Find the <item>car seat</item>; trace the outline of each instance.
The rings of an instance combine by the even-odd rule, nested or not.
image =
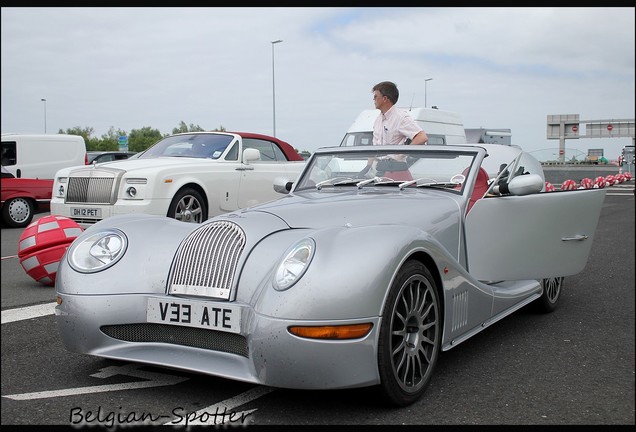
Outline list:
[[[489,187],[488,181],[489,179],[488,175],[484,168],[480,167],[478,172],[473,191],[470,198],[467,210],[467,214],[468,213],[476,201],[484,196],[487,191]]]

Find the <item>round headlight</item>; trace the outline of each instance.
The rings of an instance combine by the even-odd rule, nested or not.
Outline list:
[[[309,238],[305,238],[290,248],[281,261],[274,275],[274,288],[280,291],[285,290],[291,287],[300,279],[307,269],[314,255],[315,249],[315,243],[313,239]]]
[[[68,261],[72,268],[79,272],[86,273],[92,273],[107,269],[119,261],[124,254],[127,248],[127,238],[120,230],[111,230],[99,232],[89,236],[78,242],[73,243],[68,255]]]

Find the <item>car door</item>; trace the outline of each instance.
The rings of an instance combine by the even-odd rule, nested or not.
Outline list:
[[[469,273],[479,280],[487,281],[535,279],[573,275],[583,270],[587,261],[605,197],[606,189],[589,189],[585,190],[545,192],[521,196],[499,196],[482,198],[475,203],[465,220],[465,232],[468,269]]]
[[[212,190],[217,194],[217,200],[219,208],[221,212],[227,212],[236,210],[240,208],[239,200],[240,198],[240,184],[244,169],[245,170],[250,168],[241,162],[242,149],[240,139],[236,139],[228,146],[222,159],[219,163],[214,162],[214,168],[210,170],[210,176],[209,178]],[[216,212],[211,212],[210,215],[217,214]]]
[[[250,206],[280,198],[280,194],[274,191],[273,187],[274,179],[277,177],[286,175],[285,165],[289,163],[281,149],[273,142],[261,139],[253,138],[243,138],[243,150],[250,148],[256,149],[260,151],[261,157],[259,161],[253,161],[248,164],[244,164],[241,170],[241,174],[238,203],[240,208],[250,207]]]

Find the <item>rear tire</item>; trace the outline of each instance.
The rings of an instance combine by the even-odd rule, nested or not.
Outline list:
[[[381,381],[380,388],[381,392],[388,402],[394,405],[403,406],[411,404],[420,398],[430,382],[439,356],[441,344],[441,329],[442,325],[438,292],[434,279],[428,269],[419,261],[409,260],[400,270],[391,288],[382,315],[378,349],[378,367]]]
[[[32,200],[27,198],[18,197],[8,200],[3,204],[2,213],[3,222],[9,227],[20,228],[26,227],[33,220],[35,206]]]
[[[540,312],[547,313],[553,312],[557,308],[561,293],[564,281],[564,277],[555,277],[553,278],[545,278],[541,280],[541,283],[543,290],[541,297],[534,302],[536,310]]]
[[[168,210],[167,216],[184,222],[200,224],[208,219],[208,213],[207,204],[199,192],[191,188],[186,188],[181,190],[176,194],[171,203]]]

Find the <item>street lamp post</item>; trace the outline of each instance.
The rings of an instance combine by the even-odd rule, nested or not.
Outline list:
[[[433,78],[427,78],[429,79],[425,79],[425,108],[427,108],[427,82],[433,80]]]
[[[274,46],[275,44],[283,42],[282,40],[276,40],[271,42],[272,46],[272,79],[273,101],[273,136],[276,137],[276,120],[275,99],[275,80],[274,57]]]
[[[46,117],[47,113],[46,106],[46,99],[44,98],[42,98],[41,101],[44,102],[44,132],[46,135],[47,126]]]

